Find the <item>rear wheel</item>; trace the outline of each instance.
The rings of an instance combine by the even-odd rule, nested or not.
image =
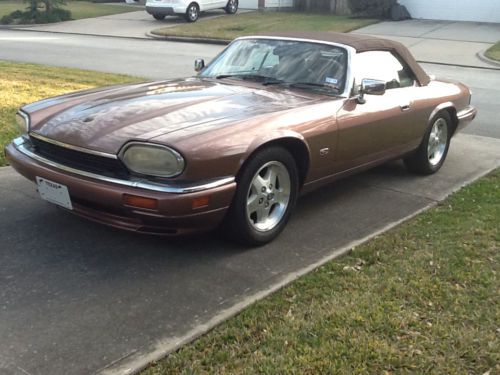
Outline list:
[[[238,0],[229,0],[225,8],[224,9],[227,14],[234,14],[237,12],[238,8]]]
[[[195,3],[193,2],[188,6],[186,10],[185,17],[186,21],[191,22],[196,22],[199,17],[199,6]]]
[[[160,14],[153,14],[152,16],[157,20],[161,20],[165,19],[166,15]]]
[[[286,149],[279,147],[271,147],[258,152],[246,165],[238,180],[238,187],[228,214],[227,225],[231,236],[240,243],[251,245],[262,245],[276,238],[284,228],[294,208],[298,192],[298,173],[294,159]]]
[[[448,151],[452,132],[450,116],[448,112],[444,111],[439,113],[433,118],[421,144],[415,153],[405,158],[404,161],[409,170],[416,173],[426,175],[435,173],[441,168],[446,158]]]

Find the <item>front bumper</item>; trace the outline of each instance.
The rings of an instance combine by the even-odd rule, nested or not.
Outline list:
[[[146,9],[147,13],[152,14],[171,15],[180,14],[184,14],[186,11],[186,7],[180,7],[166,6],[161,3],[148,2],[146,5]]]
[[[6,147],[5,153],[10,165],[21,174],[32,181],[38,176],[67,186],[73,205],[72,213],[104,224],[123,229],[152,234],[172,235],[211,230],[218,226],[224,217],[233,197],[236,186],[234,178],[228,177],[195,184],[165,185],[143,181],[122,180],[101,176],[60,165],[37,155],[22,138],[18,138]],[[158,200],[157,210],[140,209],[123,205],[123,194],[137,195]],[[209,196],[208,206],[193,210],[193,201],[197,198]]]
[[[474,107],[469,105],[461,111],[457,113],[458,123],[456,131],[459,131],[468,125],[473,121],[477,114],[477,109]]]

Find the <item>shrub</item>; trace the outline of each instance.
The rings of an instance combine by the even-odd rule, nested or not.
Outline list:
[[[387,17],[390,9],[393,5],[397,3],[397,0],[349,0],[349,6],[353,14],[361,16],[374,17]]]
[[[49,12],[37,12],[25,11],[23,12],[18,10],[11,13],[1,18],[0,21],[1,24],[29,24],[36,23],[34,24],[50,23],[71,20],[71,12],[67,10],[59,8],[55,8]]]
[[[0,19],[0,24],[27,24],[50,23],[71,20],[71,12],[68,10],[56,7],[61,3],[60,0],[43,0],[45,11],[41,12],[38,7],[38,2],[34,1],[30,1],[30,7],[25,11],[17,10],[5,16]],[[46,4],[50,2],[50,5]]]

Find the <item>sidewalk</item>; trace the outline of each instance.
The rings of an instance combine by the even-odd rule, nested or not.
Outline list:
[[[384,22],[359,29],[353,32],[359,34],[368,34],[398,41],[406,45],[420,62],[428,62],[444,64],[491,68],[496,67],[479,59],[476,54],[483,52],[500,39],[500,24],[425,20],[407,20],[396,22]]]
[[[11,28],[21,30],[40,31],[47,32],[73,34],[92,35],[105,36],[150,39],[146,34],[152,30],[161,27],[166,27],[175,26],[186,22],[182,17],[172,16],[168,16],[162,21],[157,21],[149,14],[144,9],[136,12],[132,12],[100,17],[83,19],[52,24],[48,24],[31,26],[19,26]],[[221,10],[202,13],[198,22],[203,22],[203,20],[225,15],[225,12]]]

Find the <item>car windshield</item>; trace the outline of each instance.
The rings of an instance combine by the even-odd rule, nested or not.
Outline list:
[[[347,53],[345,49],[334,45],[288,40],[260,39],[242,39],[234,42],[218,56],[200,73],[200,77],[206,78],[251,80],[259,82],[265,85],[283,85],[289,87],[322,92],[326,94],[338,95],[344,90],[347,62]]]

